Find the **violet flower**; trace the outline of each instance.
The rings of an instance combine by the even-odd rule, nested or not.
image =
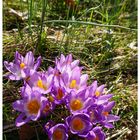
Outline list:
[[[65,124],[59,123],[61,124],[58,124],[54,126],[49,129],[48,133],[50,140],[67,140],[68,138],[67,130],[68,132],[67,127]]]
[[[110,98],[111,99],[113,96],[113,94],[104,94],[104,91],[105,85],[102,85],[98,87],[97,85],[97,81],[95,81],[88,87],[87,92],[87,96],[92,97],[95,101],[95,103],[93,104],[102,105],[108,102]]]
[[[67,125],[70,129],[71,133],[76,134],[79,136],[84,137],[85,137],[92,128],[92,122],[91,124],[90,119],[89,115],[88,115],[84,113],[80,113],[76,114],[72,116],[67,117],[66,119],[66,123]]]
[[[16,126],[18,127],[30,121],[31,120],[35,121],[40,117],[41,113],[41,111],[45,108],[43,107],[47,104],[45,103],[48,102],[47,98],[46,98],[42,96],[41,95],[38,91],[33,91],[28,94],[25,94],[24,98],[22,100],[18,100],[13,103],[13,108],[16,110],[21,112],[21,113],[16,120]]]
[[[4,65],[6,68],[10,73],[7,75],[6,75],[9,79],[14,80],[19,80],[27,78],[31,75],[37,70],[40,65],[41,61],[41,57],[38,57],[36,61],[36,63],[33,55],[34,54],[30,51],[28,52],[24,58],[20,53],[19,54],[16,50],[15,57],[14,61],[9,63],[6,61],[4,61]]]
[[[65,91],[64,87],[58,86],[53,86],[53,88],[51,94],[51,95],[54,99],[54,103],[56,104],[60,104],[65,102],[67,96],[67,92]]]
[[[110,101],[112,102],[108,102],[106,105],[105,104],[102,112],[103,120],[100,122],[104,127],[109,128],[114,128],[114,124],[113,126],[112,122],[117,121],[121,118],[120,117],[112,114],[110,114],[110,112],[115,105],[115,102],[114,101]]]
[[[32,90],[37,90],[41,93],[46,94],[50,92],[52,88],[53,79],[53,75],[51,73],[49,76],[47,72],[35,72],[31,77],[30,75],[30,79],[26,82],[30,85],[30,87],[34,89]]]
[[[86,97],[86,89],[83,90],[79,92],[76,92],[72,91],[72,92],[68,94],[67,99],[67,106],[71,112],[73,114],[79,112],[86,112],[87,107],[89,107],[93,102],[92,98],[90,97]]]
[[[90,121],[95,125],[100,122],[101,122],[103,118],[102,117],[103,106],[101,105],[94,104],[90,106],[87,110],[87,115],[88,113],[90,117]]]
[[[72,55],[70,54],[65,57],[62,53],[59,60],[56,58],[55,62],[56,66],[56,68],[60,73],[64,73],[62,72],[66,71],[68,65],[70,67],[71,69],[71,70],[75,68],[75,67],[79,65],[79,60],[74,60],[73,62],[72,57]]]
[[[98,127],[98,126],[94,128],[90,131],[89,132],[87,136],[86,135],[85,140],[105,140],[105,134],[101,129],[101,127]]]
[[[60,82],[61,86],[65,87],[66,91],[69,93],[72,91],[80,91],[86,88],[87,87],[87,83],[88,75],[86,74],[81,75],[81,68],[77,67],[75,67],[72,71],[69,69],[66,70],[68,71],[64,71],[66,72],[62,74],[62,78],[63,82],[61,80]]]

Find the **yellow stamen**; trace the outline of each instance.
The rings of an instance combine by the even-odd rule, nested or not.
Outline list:
[[[40,103],[35,99],[33,100],[32,100],[27,104],[27,108],[30,114],[37,114],[40,108]]]
[[[63,140],[63,131],[60,129],[56,129],[53,133],[53,140]]]
[[[50,95],[49,97],[49,101],[52,102],[54,102],[54,98]]]
[[[71,125],[72,123],[72,128],[77,131],[79,131],[83,130],[85,126],[83,120],[82,122],[81,118],[75,118],[73,119]]]
[[[83,106],[82,102],[80,101],[82,100],[76,99],[74,101],[73,99],[70,103],[70,106],[73,111],[80,110]]]
[[[105,116],[108,116],[110,114],[107,112],[103,112],[101,113]]]
[[[72,87],[72,89],[77,87],[76,80],[72,80],[69,86],[71,89]]]
[[[100,92],[98,91],[96,91],[95,94],[96,97],[100,96]]]
[[[58,91],[56,98],[59,100],[63,98],[62,97],[64,96],[62,89],[59,88]]]
[[[20,67],[22,70],[25,66],[26,65],[22,62],[20,65]]]
[[[45,90],[47,90],[47,86],[44,85],[42,81],[43,80],[38,80],[37,82],[37,86],[44,89]]]

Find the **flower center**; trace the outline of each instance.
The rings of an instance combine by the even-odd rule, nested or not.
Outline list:
[[[60,129],[56,129],[53,133],[53,140],[63,140],[63,135],[64,135],[62,130]]]
[[[105,116],[108,116],[110,114],[107,112],[103,112],[101,113]]]
[[[82,100],[76,99],[74,101],[73,99],[70,103],[70,106],[72,110],[77,111],[75,110],[80,110],[83,106],[82,102],[80,101]]]
[[[37,82],[37,86],[45,90],[47,90],[47,86],[44,85],[42,81],[43,80],[38,80]]]
[[[77,87],[76,80],[72,80],[69,86],[71,89],[72,87],[72,89]]]
[[[82,118],[74,118],[72,121],[72,128],[77,131],[81,131],[85,128],[85,124],[84,123],[81,119]]]
[[[35,99],[28,102],[30,103],[27,104],[27,108],[30,114],[37,114],[40,108],[40,103]]]
[[[25,66],[26,65],[22,62],[20,65],[20,67],[22,70]]]
[[[98,91],[97,92],[96,90],[95,95],[97,98],[100,94],[100,92]]]
[[[59,88],[58,91],[56,98],[59,100],[63,98],[62,97],[64,96],[62,89]]]

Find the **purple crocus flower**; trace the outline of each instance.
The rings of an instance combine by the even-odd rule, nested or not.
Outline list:
[[[91,122],[95,125],[100,122],[102,121],[102,116],[103,106],[101,105],[94,104],[90,106],[87,110],[87,114],[89,114]]]
[[[64,88],[65,87],[57,86],[53,86],[53,88],[51,94],[51,95],[54,99],[54,103],[56,104],[60,104],[64,102],[65,102],[66,96],[67,98],[67,93]]]
[[[69,69],[62,74],[62,81],[60,81],[61,86],[65,87],[66,91],[69,93],[72,91],[78,91],[82,90],[86,88],[87,84],[88,75],[86,74],[81,75],[81,68],[77,67],[75,67],[72,71]]]
[[[101,127],[96,127],[94,128],[90,131],[89,132],[85,139],[86,140],[105,140],[105,134],[101,129]]]
[[[80,113],[76,114],[72,116],[67,117],[66,119],[66,123],[67,125],[70,129],[71,133],[76,134],[79,136],[84,137],[85,137],[92,128],[92,122],[91,124],[90,119],[89,115],[88,115],[84,113]]]
[[[7,76],[9,79],[14,80],[18,80],[25,79],[29,77],[31,75],[37,70],[40,65],[41,61],[41,57],[38,57],[37,61],[36,59],[36,63],[33,55],[34,54],[30,51],[28,52],[24,58],[20,53],[19,54],[16,50],[15,57],[14,61],[9,63],[6,61],[4,61],[4,65],[9,72],[10,72]]]
[[[67,140],[68,138],[67,130],[68,132],[67,127],[65,124],[59,123],[61,124],[58,124],[54,126],[49,129],[48,133],[50,140]]]
[[[26,82],[34,89],[32,90],[39,90],[40,92],[41,93],[46,94],[50,92],[52,88],[53,79],[53,75],[51,73],[49,76],[47,72],[35,72],[31,77],[30,75],[30,79]]]
[[[109,128],[114,128],[113,124],[112,123],[112,122],[117,121],[121,118],[120,117],[112,114],[109,114],[109,113],[115,105],[115,102],[114,101],[110,101],[112,102],[108,102],[106,105],[105,104],[102,112],[103,120],[100,122],[104,127]]]
[[[102,85],[98,87],[97,85],[97,81],[95,81],[92,83],[93,84],[89,86],[87,90],[87,96],[91,97],[95,100],[95,104],[100,105],[102,105],[108,102],[110,98],[111,99],[113,95],[114,94],[106,94],[102,93],[104,92],[105,85]]]
[[[105,85],[102,85],[98,87],[97,82],[98,81],[94,81],[91,85],[92,86],[87,87],[89,88],[89,92],[90,96],[94,96],[96,98],[102,95],[103,91],[104,91]]]
[[[41,95],[38,91],[33,91],[27,94],[26,92],[24,98],[22,100],[18,100],[13,103],[13,108],[16,110],[21,112],[21,113],[16,120],[16,126],[18,127],[30,121],[31,120],[35,121],[40,117],[41,113],[41,112],[44,108],[46,104],[46,102],[48,102],[47,98],[46,98],[42,96]]]
[[[59,60],[57,58],[55,62],[56,65],[56,69],[61,73],[63,73],[66,69],[68,65],[71,69],[71,70],[75,68],[75,67],[79,65],[79,60],[74,60],[73,62],[72,58],[72,54],[67,55],[66,58],[62,53]]]
[[[93,101],[91,97],[86,97],[86,89],[83,90],[78,92],[76,92],[72,91],[72,92],[68,94],[67,99],[67,106],[71,112],[73,114],[79,112],[85,112],[85,111],[87,108],[88,107],[93,103]]]

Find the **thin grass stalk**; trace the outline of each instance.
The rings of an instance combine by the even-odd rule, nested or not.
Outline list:
[[[137,29],[130,28],[118,25],[112,25],[100,24],[93,22],[78,21],[75,20],[51,20],[43,22],[46,23],[67,23],[78,24],[89,25],[96,26],[105,27],[114,28],[118,28],[132,31],[137,31]]]
[[[40,27],[40,31],[38,35],[38,38],[35,50],[38,52],[40,52],[40,47],[41,37],[43,29],[43,25],[44,21],[46,8],[47,4],[47,0],[42,0],[42,11],[41,20]]]

